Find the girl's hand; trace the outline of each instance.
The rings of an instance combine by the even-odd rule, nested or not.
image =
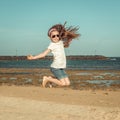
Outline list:
[[[33,58],[33,56],[32,55],[28,55],[27,58],[28,60],[32,60]]]

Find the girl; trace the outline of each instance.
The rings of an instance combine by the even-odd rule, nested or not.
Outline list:
[[[53,56],[54,60],[53,58],[53,63],[51,65],[50,69],[53,74],[56,77],[54,78],[50,76],[43,76],[43,80],[42,85],[44,88],[48,82],[51,82],[56,84],[60,86],[68,86],[70,85],[70,81],[67,74],[66,73],[64,69],[66,68],[66,58],[65,54],[64,47],[69,47],[70,42],[74,39],[79,37],[80,34],[77,33],[78,28],[77,27],[73,27],[71,26],[67,28],[65,26],[66,22],[64,25],[60,24],[57,24],[51,27],[48,31],[48,35],[51,40],[51,42],[46,50],[38,55],[34,56],[30,55],[27,56],[27,59],[32,60],[42,58],[44,57],[51,52],[52,52]]]

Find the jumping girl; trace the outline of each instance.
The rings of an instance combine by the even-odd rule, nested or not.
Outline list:
[[[45,57],[45,56],[51,52],[52,52],[53,56],[53,61],[50,67],[51,72],[53,73],[54,77],[50,76],[43,76],[43,80],[42,85],[44,88],[48,82],[51,82],[56,84],[60,86],[68,86],[70,85],[70,81],[68,77],[68,76],[65,71],[66,65],[66,58],[64,48],[69,47],[70,44],[72,40],[77,38],[81,35],[77,33],[78,29],[78,27],[74,27],[70,26],[71,27],[65,27],[66,22],[64,25],[60,24],[57,24],[51,27],[48,31],[48,37],[49,37],[51,41],[47,49],[43,52],[38,55],[34,56],[30,55],[27,56],[27,59],[32,60],[33,60]]]

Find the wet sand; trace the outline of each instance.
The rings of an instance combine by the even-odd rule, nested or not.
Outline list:
[[[99,89],[103,89],[101,90],[107,89],[112,90],[116,90],[120,88],[120,71],[118,70],[74,70],[76,69],[72,70],[68,69],[66,71],[69,76],[71,82],[71,86],[69,88],[77,90],[94,89],[92,90]],[[44,75],[49,76],[51,76],[52,75],[49,69],[30,69],[14,68],[10,68],[8,69],[4,68],[0,68],[0,85],[9,85],[26,86],[32,85],[36,86],[40,86],[41,88],[42,79]],[[53,83],[53,87],[59,87],[54,84]]]
[[[42,77],[44,75],[51,75],[50,71],[47,69],[19,69],[11,68],[9,69],[0,69],[0,85],[1,83],[0,90],[0,120],[42,120],[40,119],[47,120],[120,120],[120,84],[116,83],[117,84],[111,84],[107,82],[106,81],[107,84],[103,83],[95,84],[85,81],[91,80],[89,81],[98,80],[96,81],[106,80],[119,81],[120,79],[120,71],[93,71],[67,70],[67,74],[68,73],[72,83],[70,87],[59,87],[54,85],[53,89],[48,87],[47,88],[43,88],[41,87]]]

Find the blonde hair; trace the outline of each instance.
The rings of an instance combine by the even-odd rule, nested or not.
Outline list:
[[[65,21],[64,25],[60,24],[53,25],[48,31],[48,35],[50,38],[51,32],[55,31],[55,30],[59,32],[59,39],[63,41],[64,45],[64,47],[69,47],[70,44],[72,40],[77,38],[81,35],[78,33],[79,28],[78,27],[68,26],[70,27],[65,27],[66,22]]]

